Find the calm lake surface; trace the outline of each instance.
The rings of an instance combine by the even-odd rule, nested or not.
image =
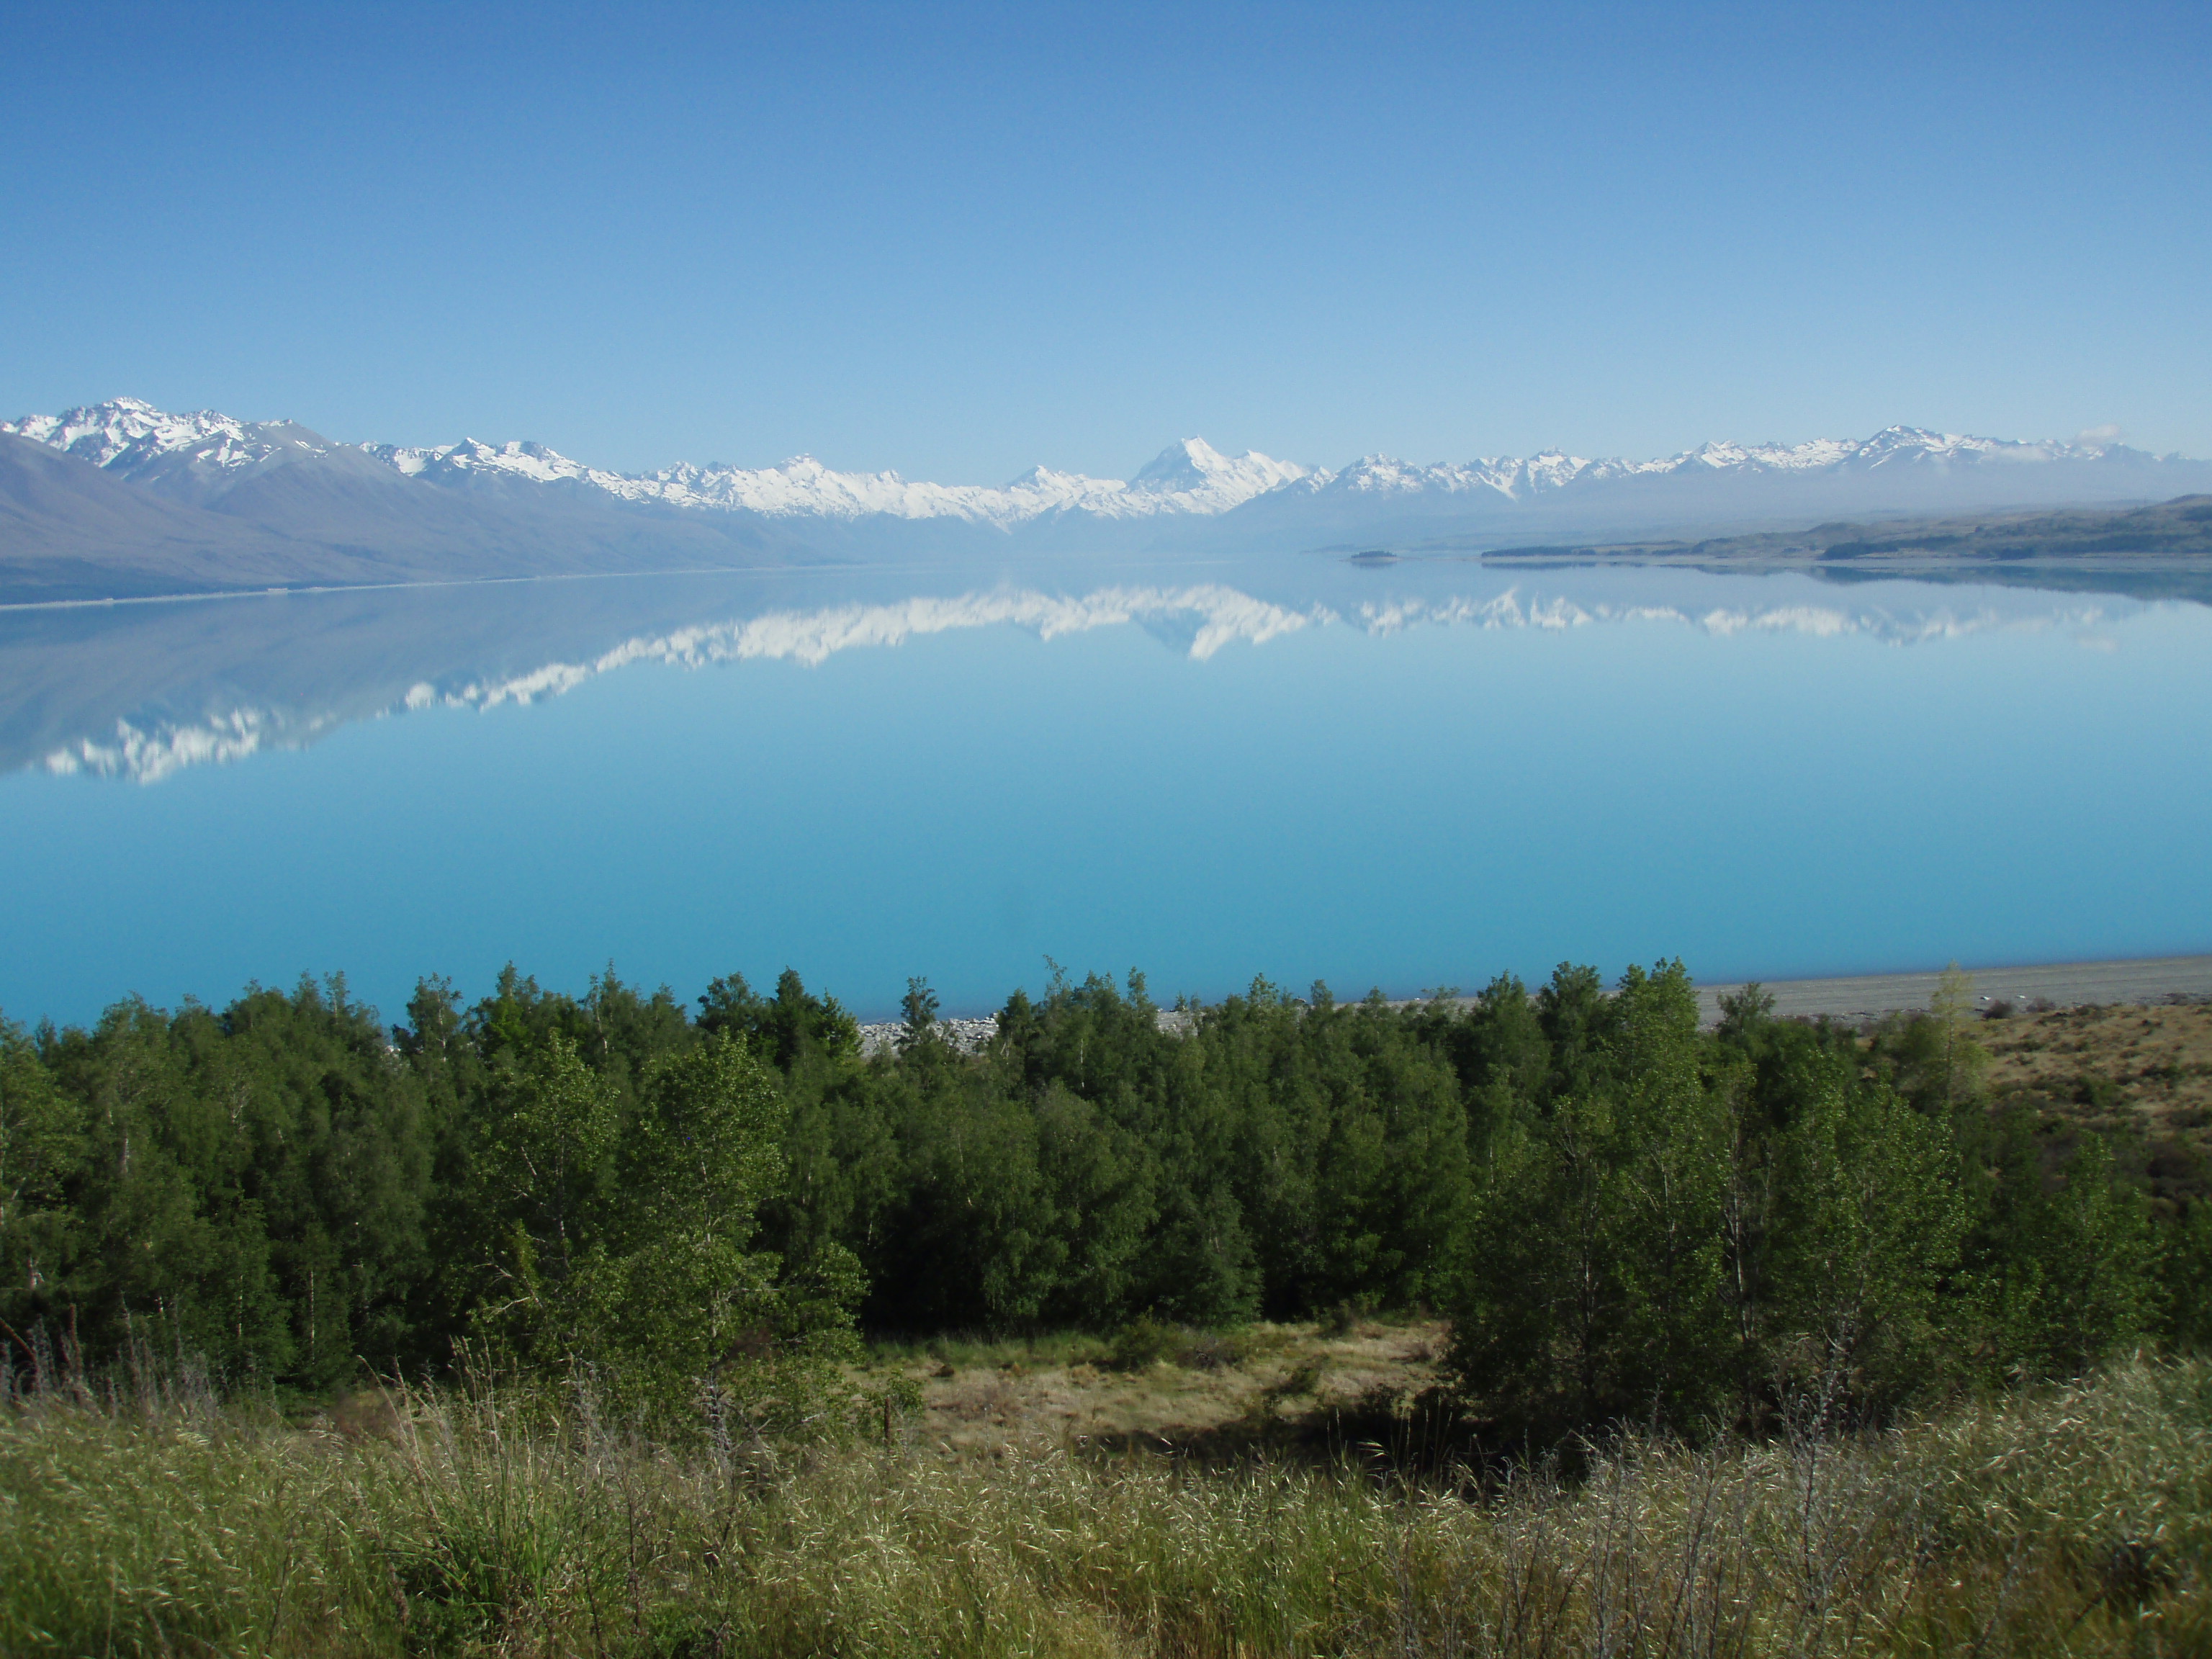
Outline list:
[[[2093,592],[1650,569],[1504,570],[1458,561],[1376,568],[1291,556],[1238,563],[1130,562],[565,581],[0,613],[0,1010],[82,1023],[126,992],[166,1005],[337,970],[392,1018],[423,973],[481,994],[506,961],[574,991],[604,967],[688,998],[732,969],[769,983],[787,963],[868,1018],[889,1013],[911,974],[927,975],[950,1012],[987,1012],[1048,970],[1146,971],[1153,995],[1218,997],[1253,978],[1402,994],[1586,960],[1607,970],[1678,954],[1705,981],[2212,951],[2212,607]]]

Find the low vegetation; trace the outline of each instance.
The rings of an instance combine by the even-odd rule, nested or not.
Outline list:
[[[2131,1359],[2082,1383],[2020,1391],[1875,1431],[1811,1433],[1798,1421],[1756,1443],[1728,1437],[1696,1449],[1631,1432],[1605,1442],[1571,1483],[1546,1462],[1451,1480],[1405,1480],[1362,1462],[1249,1462],[1225,1468],[1166,1458],[1024,1446],[965,1459],[905,1441],[797,1452],[704,1436],[680,1451],[614,1430],[588,1400],[400,1390],[301,1425],[192,1396],[46,1395],[0,1419],[0,1647],[10,1653],[883,1655],[2188,1655],[2211,1643],[2212,1371]]]
[[[2085,1131],[2112,1139],[2120,1158],[2139,1167],[2147,1192],[2160,1202],[2184,1203],[2203,1191],[2204,1158],[2212,1152],[2212,1000],[2198,999],[2150,1006],[2116,1005],[2059,1008],[1992,1005],[1973,1035],[1991,1058],[1984,1081],[1995,1109],[2031,1112],[2045,1136],[2068,1139]]]
[[[1063,1446],[1114,1451],[1162,1451],[1221,1463],[1257,1455],[1337,1455],[1353,1445],[1376,1445],[1396,1462],[1431,1468],[1468,1452],[1457,1419],[1438,1413],[1448,1328],[1433,1318],[1403,1316],[1297,1324],[1260,1322],[1224,1332],[1183,1329],[1143,1319],[1108,1338],[1066,1332],[1042,1337],[872,1344],[863,1369],[878,1398],[896,1391],[908,1410],[906,1431],[928,1444],[969,1457]]]
[[[0,1032],[0,1650],[76,1652],[2188,1653],[2212,1639],[2203,1570],[2212,1445],[2212,1212],[2192,1114],[2197,1010],[1977,1013],[1960,976],[1924,1012],[1864,1030],[1778,1020],[1754,988],[1703,1030],[1687,976],[1665,963],[1607,986],[1584,968],[1401,1006],[1267,986],[1164,1024],[1138,975],[1015,994],[978,1053],[948,1043],[917,981],[898,1043],[866,1057],[846,1012],[787,974],[768,997],[732,975],[685,1008],[605,976],[572,1000],[512,973],[473,1007],[428,981],[389,1030],[334,982],[165,1012],[126,1001],[91,1030]]]

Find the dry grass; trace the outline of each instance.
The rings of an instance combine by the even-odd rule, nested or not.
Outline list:
[[[2136,1363],[2086,1385],[1987,1402],[1880,1435],[1686,1449],[1631,1442],[1610,1448],[1572,1488],[1534,1471],[1492,1485],[1411,1483],[1370,1472],[1261,1461],[1224,1471],[1170,1457],[998,1447],[971,1457],[921,1444],[791,1455],[704,1443],[687,1453],[634,1442],[574,1406],[556,1413],[495,1398],[402,1395],[301,1427],[198,1402],[39,1399],[0,1416],[0,1651],[82,1654],[1242,1655],[1780,1656],[1968,1654],[2193,1655],[2212,1651],[2212,1368]]]
[[[1213,1446],[1247,1448],[1310,1439],[1346,1415],[1413,1396],[1435,1385],[1447,1331],[1438,1321],[1366,1321],[1335,1331],[1316,1324],[1255,1324],[1229,1334],[1179,1333],[1153,1364],[1121,1362],[1109,1340],[1066,1337],[986,1343],[934,1342],[921,1350],[879,1350],[876,1364],[919,1385],[925,1410],[909,1431],[921,1443],[963,1455],[1085,1445],[1188,1450]]]
[[[1988,1083],[1997,1103],[2024,1105],[2057,1121],[2123,1134],[2142,1144],[2152,1189],[2161,1196],[2204,1190],[2206,1159],[2212,1158],[2212,1002],[2157,1006],[2112,1005],[2029,1012],[1978,1023],[1974,1036],[1992,1055]]]

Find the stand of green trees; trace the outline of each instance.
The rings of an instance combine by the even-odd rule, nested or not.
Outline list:
[[[129,1000],[87,1030],[0,1025],[0,1352],[9,1372],[185,1356],[235,1382],[318,1395],[373,1371],[441,1372],[467,1354],[551,1378],[583,1364],[644,1401],[708,1386],[772,1425],[818,1419],[857,1328],[890,1334],[1116,1327],[1140,1316],[1209,1328],[1349,1308],[1446,1311],[1461,1395],[1499,1442],[1526,1443],[1623,1419],[1691,1436],[1798,1409],[1877,1416],[1932,1392],[2077,1372],[2130,1344],[2203,1345],[2211,1334],[2212,1203],[2152,1208],[2112,1147],[1990,1109],[1960,1000],[1875,1035],[1778,1020],[1755,994],[1702,1032],[1689,980],[1673,963],[1606,986],[1592,969],[1563,967],[1536,992],[1502,977],[1470,1005],[1297,999],[1262,982],[1165,1030],[1139,975],[1014,994],[980,1054],[948,1045],[918,982],[897,1051],[864,1059],[852,1018],[787,972],[769,996],[731,976],[687,1008],[604,975],[580,998],[547,993],[511,970],[473,1006],[428,980],[389,1031],[337,981],[167,1013]]]

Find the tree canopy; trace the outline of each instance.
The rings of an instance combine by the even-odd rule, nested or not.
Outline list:
[[[443,1370],[470,1352],[549,1378],[588,1369],[640,1401],[708,1389],[785,1428],[817,1417],[855,1334],[1119,1327],[1139,1317],[1210,1328],[1346,1310],[1437,1309],[1452,1321],[1449,1366],[1464,1401],[1500,1442],[1547,1439],[1621,1420],[1686,1434],[1765,1422],[1795,1401],[1876,1417],[1936,1389],[2075,1372],[2131,1341],[2205,1342],[2212,1210],[2148,1202],[2113,1147],[1992,1109],[1960,997],[1871,1032],[1780,1019],[1754,988],[1705,1030],[1681,964],[1664,962],[1607,983],[1569,964],[1534,990],[1504,975],[1473,998],[1345,1001],[1267,983],[1164,1021],[1139,976],[1068,978],[1008,998],[979,1053],[947,1042],[927,981],[911,981],[898,1042],[865,1057],[853,1017],[787,970],[766,996],[733,973],[686,1005],[603,974],[579,997],[546,991],[511,968],[473,1005],[431,978],[388,1030],[336,980],[164,1012],[129,999],[88,1030],[0,1028],[0,1352],[12,1367],[189,1352],[233,1382],[313,1394],[373,1372]]]

